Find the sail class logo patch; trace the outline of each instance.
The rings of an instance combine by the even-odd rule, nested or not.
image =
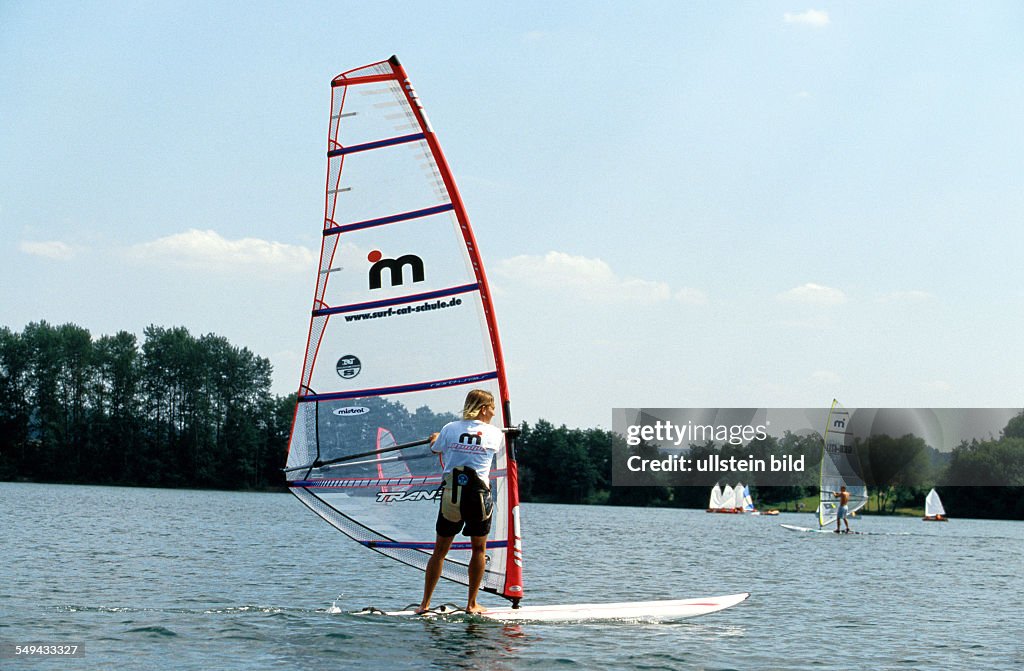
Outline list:
[[[406,270],[409,269],[409,277],[413,283],[421,282],[425,280],[424,264],[421,258],[413,254],[406,254],[395,259],[385,258],[380,250],[373,250],[367,255],[367,260],[372,264],[369,271],[369,288],[373,290],[382,288],[385,277],[385,271],[387,271],[386,278],[391,287],[404,285],[406,277]]]
[[[357,376],[361,370],[361,363],[357,356],[350,355],[340,357],[336,365],[336,370],[339,376],[345,379],[351,379]]]

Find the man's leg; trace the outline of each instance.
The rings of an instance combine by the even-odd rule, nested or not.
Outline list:
[[[441,575],[443,567],[443,563],[446,556],[455,537],[446,537],[436,536],[435,547],[426,567],[424,589],[423,597],[418,612],[423,612],[429,609],[431,597]]]

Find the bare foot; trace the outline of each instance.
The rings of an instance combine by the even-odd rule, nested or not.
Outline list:
[[[486,608],[477,604],[472,605],[467,605],[466,609],[465,609],[467,613],[472,614],[477,614],[485,612]]]
[[[429,604],[425,606],[422,605],[415,610],[415,615],[423,615],[429,613]]]

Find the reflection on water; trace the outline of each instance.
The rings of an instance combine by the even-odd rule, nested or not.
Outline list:
[[[452,621],[425,621],[427,633],[432,650],[425,658],[440,663],[443,668],[460,669],[486,669],[509,670],[518,668],[518,663],[526,654],[531,643],[541,638],[526,633],[522,626],[489,622],[464,621],[457,625]]]

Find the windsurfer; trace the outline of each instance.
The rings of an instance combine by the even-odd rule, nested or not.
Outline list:
[[[833,497],[839,498],[837,510],[836,525],[836,533],[840,533],[840,520],[844,521],[846,528],[846,532],[850,533],[849,521],[848,523],[850,494],[846,489],[845,485],[841,485],[839,492],[832,492]]]
[[[470,537],[472,552],[468,568],[469,587],[466,611],[470,613],[483,612],[485,608],[477,604],[476,599],[486,566],[486,540],[490,532],[493,506],[489,485],[489,473],[494,456],[501,449],[504,438],[503,431],[489,423],[495,414],[495,402],[492,394],[484,390],[474,389],[467,394],[463,410],[463,419],[446,424],[439,433],[432,435],[431,451],[439,454],[443,467],[443,495],[435,527],[436,537],[434,549],[426,568],[423,597],[417,613],[429,611],[431,597],[442,572],[445,558],[458,531]]]

